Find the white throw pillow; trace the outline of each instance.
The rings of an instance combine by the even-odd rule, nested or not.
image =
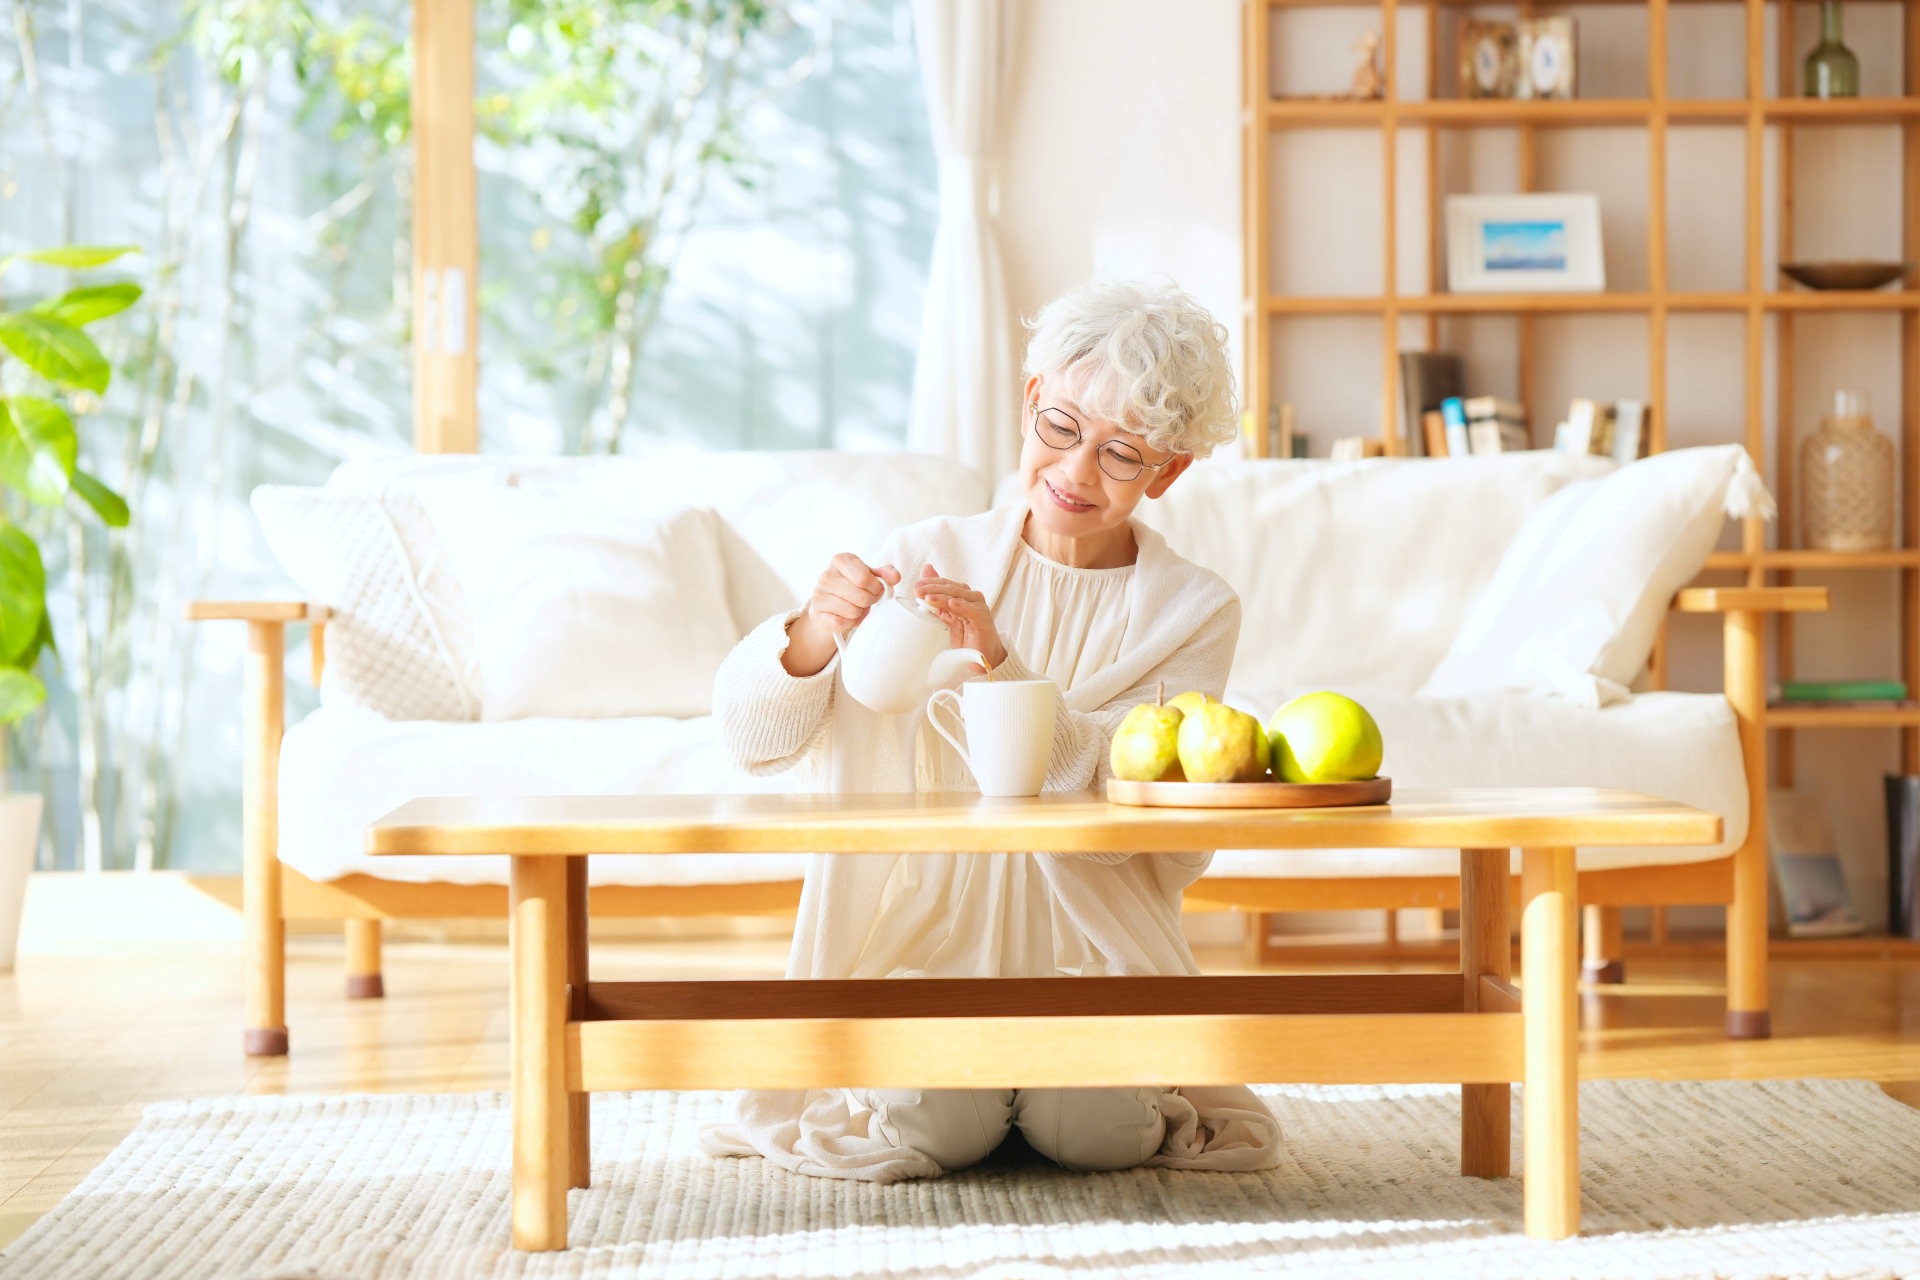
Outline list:
[[[741,634],[729,612],[716,512],[690,507],[653,519],[473,477],[420,482],[417,492],[459,579],[474,617],[477,661],[484,692],[480,719],[491,721],[536,717],[599,718],[645,716],[691,717],[710,714],[714,674]]]
[[[470,721],[478,717],[481,699],[461,660],[471,645],[465,602],[441,558],[409,536],[408,518],[425,523],[410,495],[396,495],[403,510],[381,497],[305,487],[257,486],[250,500],[270,550],[309,600],[332,607],[326,631],[327,661],[320,694],[323,706],[364,708],[388,719]]]
[[[1421,697],[1458,697],[1506,689],[1556,693],[1578,704],[1595,708],[1623,700],[1633,679],[1644,668],[1672,596],[1701,572],[1728,516],[1773,515],[1773,504],[1743,447],[1733,445],[1672,451],[1633,463],[1605,477],[1570,484],[1534,510],[1509,547],[1492,579],[1468,613],[1448,652],[1420,690]]]

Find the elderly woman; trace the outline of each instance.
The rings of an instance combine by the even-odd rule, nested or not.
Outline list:
[[[1083,790],[1103,784],[1112,734],[1128,709],[1166,688],[1222,694],[1240,627],[1240,602],[1223,580],[1181,558],[1131,515],[1142,498],[1161,497],[1195,460],[1236,436],[1234,390],[1221,326],[1176,287],[1104,282],[1068,290],[1032,320],[1021,419],[1023,500],[974,517],[937,517],[897,532],[875,566],[843,552],[826,567],[804,608],[769,620],[741,641],[718,673],[714,705],[727,751],[755,775],[810,767],[812,789],[833,791],[977,790],[964,760],[926,725],[924,712],[884,718],[851,699],[838,680],[837,643],[907,574],[912,588],[950,627],[953,646],[976,649],[989,663],[975,680],[1053,680],[1062,690],[1046,789]],[[1180,927],[1180,896],[1212,856],[1001,854],[814,855],[809,863],[787,975],[796,978],[1024,977],[1197,974]],[[797,1173],[885,1182],[963,1168],[983,1158],[1017,1124],[1032,1147],[1071,1170],[1114,1170],[1145,1163],[1178,1168],[1257,1170],[1278,1161],[1279,1125],[1249,1089],[1236,1087],[983,1090],[849,1089],[742,1093],[737,1124],[708,1127],[701,1139],[712,1155],[764,1156]]]

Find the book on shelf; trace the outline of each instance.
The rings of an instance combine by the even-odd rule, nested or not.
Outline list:
[[[1400,356],[1403,419],[1402,429],[1410,456],[1435,455],[1426,442],[1425,414],[1439,410],[1445,399],[1461,396],[1464,388],[1463,361],[1458,355],[1435,352],[1403,351]]]
[[[1896,705],[1907,700],[1908,687],[1903,681],[1881,680],[1806,681],[1783,680],[1774,684],[1770,690],[1770,702],[1778,704],[1855,704],[1868,703]]]
[[[1462,407],[1467,419],[1469,446],[1474,455],[1487,455],[1527,450],[1530,446],[1525,409],[1517,402],[1494,396],[1478,396],[1463,400]]]
[[[1453,396],[1443,401],[1440,407],[1448,456],[1463,457],[1471,453],[1468,423],[1462,398]]]
[[[1424,451],[1427,457],[1448,457],[1445,422],[1442,414],[1438,409],[1425,412],[1422,417]]]
[[[1576,398],[1570,402],[1567,419],[1556,428],[1553,447],[1559,451],[1608,457],[1623,465],[1648,455],[1647,407],[1642,401],[1624,400],[1609,404],[1585,398]]]

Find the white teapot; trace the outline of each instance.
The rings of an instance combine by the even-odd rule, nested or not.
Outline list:
[[[847,642],[835,637],[842,649],[841,680],[851,697],[881,715],[899,715],[922,707],[934,690],[946,687],[968,671],[969,664],[987,665],[978,650],[950,647],[950,628],[923,602],[907,596],[888,596],[875,604]]]

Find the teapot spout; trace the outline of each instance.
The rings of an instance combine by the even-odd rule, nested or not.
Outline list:
[[[930,665],[928,675],[929,691],[945,688],[966,676],[973,674],[969,668],[972,663],[984,668],[988,665],[983,655],[976,650],[968,648],[947,649],[936,655]]]

